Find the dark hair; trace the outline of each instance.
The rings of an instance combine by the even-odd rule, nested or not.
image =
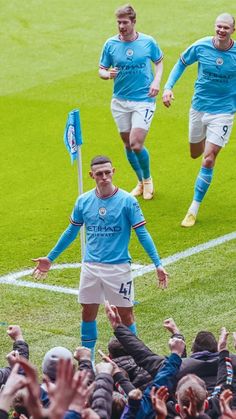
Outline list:
[[[108,344],[108,348],[109,354],[113,360],[113,358],[117,358],[123,356],[127,356],[128,353],[127,352],[120,342],[114,337],[112,337],[109,342]]]
[[[110,163],[112,164],[112,162],[110,158],[106,156],[102,155],[97,155],[99,156],[95,156],[91,161],[90,166],[92,169],[92,166],[101,164]]]
[[[210,332],[206,331],[200,331],[196,336],[194,341],[192,345],[192,351],[193,353],[207,350],[207,351],[212,352],[212,353],[217,352],[217,342],[214,335]]]
[[[113,419],[117,419],[121,418],[121,416],[124,410],[126,404],[126,400],[124,396],[120,393],[116,391],[113,391],[112,398],[112,412],[111,416]]]

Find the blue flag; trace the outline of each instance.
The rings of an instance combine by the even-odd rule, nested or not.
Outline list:
[[[76,109],[70,112],[69,112],[68,116],[64,133],[64,142],[67,149],[70,154],[72,164],[77,158],[77,152],[78,146],[82,146],[82,137],[80,121],[80,114],[78,109]]]

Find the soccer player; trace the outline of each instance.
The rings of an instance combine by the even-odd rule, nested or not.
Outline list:
[[[79,196],[72,212],[69,225],[55,246],[46,257],[33,259],[37,264],[33,274],[37,279],[44,278],[52,263],[69,245],[76,237],[83,223],[86,229],[86,246],[85,255],[82,265],[79,292],[79,301],[82,305],[82,312],[81,335],[82,345],[88,347],[94,352],[97,336],[96,318],[99,306],[106,300],[117,307],[123,322],[135,333],[136,329],[133,312],[133,287],[130,264],[131,259],[128,249],[132,227],[135,231],[139,240],[155,265],[160,287],[166,289],[168,281],[168,275],[162,265],[158,253],[151,237],[145,227],[145,221],[137,200],[128,193],[114,186],[112,182],[114,171],[111,160],[104,156],[97,156],[91,162],[91,168],[90,175],[96,183],[96,188]]]
[[[203,154],[202,165],[195,184],[193,200],[184,219],[181,224],[184,227],[192,227],[195,223],[199,207],[211,183],[216,158],[221,149],[225,146],[229,139],[233,124],[234,114],[236,110],[236,45],[231,36],[235,30],[235,22],[234,17],[227,13],[223,13],[216,18],[215,27],[215,36],[211,37],[206,37],[197,41],[186,49],[181,55],[180,58],[173,68],[170,74],[164,89],[163,98],[163,102],[166,107],[169,107],[174,97],[172,90],[175,84],[182,74],[188,65],[198,62],[198,76],[195,84],[195,88],[190,111],[189,130],[190,152],[192,158],[196,158]]]
[[[144,147],[144,142],[152,121],[156,106],[155,101],[160,88],[161,77],[163,70],[163,54],[155,40],[150,36],[137,32],[135,28],[136,20],[136,13],[132,6],[126,5],[116,10],[116,16],[119,34],[107,40],[103,48],[100,60],[99,76],[105,80],[114,79],[114,89],[111,104],[111,111],[121,137],[124,143],[126,156],[138,179],[138,183],[131,193],[134,197],[142,195],[145,200],[152,199],[154,191],[153,183],[150,171],[149,151]],[[154,63],[155,76],[153,76],[152,63]]]

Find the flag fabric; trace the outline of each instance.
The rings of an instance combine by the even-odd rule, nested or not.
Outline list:
[[[71,162],[73,165],[74,159],[75,161],[78,157],[78,146],[82,146],[82,136],[80,120],[80,114],[78,109],[76,109],[69,112],[68,116],[64,133],[64,142],[67,149],[71,157]]]

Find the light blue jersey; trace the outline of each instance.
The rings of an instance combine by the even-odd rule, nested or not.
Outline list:
[[[117,67],[119,71],[117,76],[114,80],[114,88],[113,97],[121,100],[142,101],[154,102],[155,98],[148,97],[149,88],[153,80],[152,62],[157,63],[163,59],[163,54],[155,40],[150,36],[138,32],[138,37],[133,41],[120,41],[119,34],[107,40],[103,49],[100,60],[100,67],[103,68]]]
[[[236,112],[236,45],[233,39],[228,50],[221,50],[216,48],[213,37],[206,37],[197,41],[184,51],[180,58],[183,64],[186,66],[193,64],[194,62],[198,62],[198,77],[195,83],[195,88],[192,100],[192,106],[195,110],[212,114],[225,113],[231,114]]]
[[[78,226],[85,225],[86,231],[86,246],[84,262],[109,263],[113,264],[120,263],[129,263],[131,259],[128,249],[130,238],[131,228],[138,228],[146,223],[137,200],[128,193],[120,189],[116,188],[112,196],[105,198],[101,198],[97,193],[96,189],[90,191],[80,196],[77,200],[71,215],[71,223]]]

